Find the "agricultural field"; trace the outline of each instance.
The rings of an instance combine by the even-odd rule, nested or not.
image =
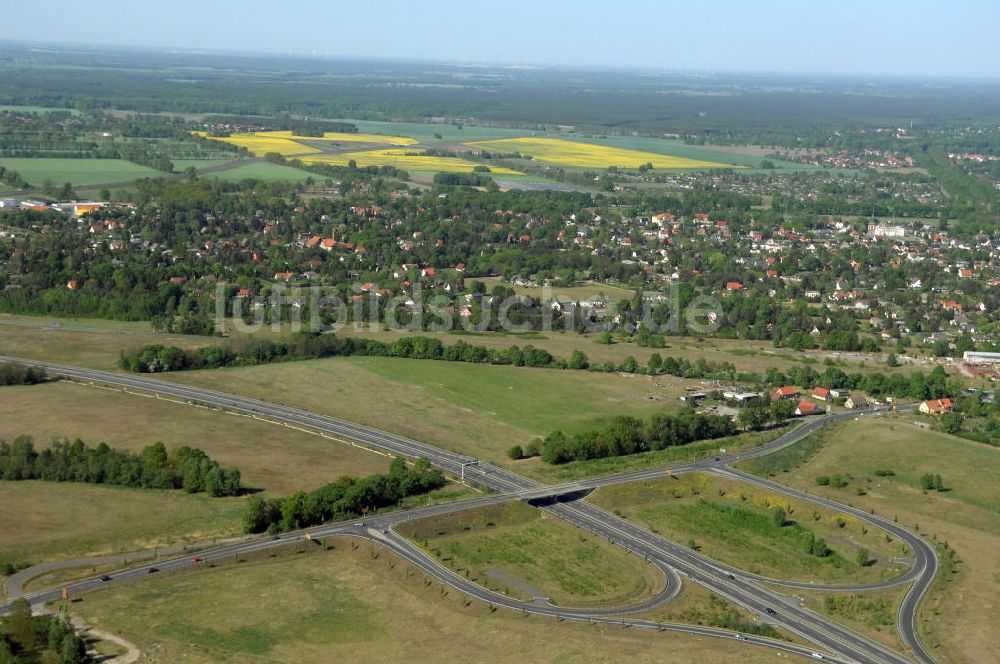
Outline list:
[[[625,659],[631,662],[681,664],[693,661],[710,661],[722,664],[762,664],[775,661],[774,651],[745,645],[737,650],[724,640],[688,635],[565,622],[491,608],[430,582],[406,563],[379,548],[360,542],[355,550],[347,539],[331,540],[333,551],[314,547],[312,552],[229,565],[209,572],[193,571],[95,592],[71,608],[96,628],[124,637],[161,661],[182,661],[198,664],[229,662],[288,664],[305,661],[445,661],[518,663],[528,661],[592,662]]]
[[[260,132],[254,135],[260,137],[266,137],[281,138],[298,142],[328,141],[332,142],[365,143],[370,143],[394,145],[409,145],[416,144],[418,140],[406,136],[365,133],[325,132],[322,137],[304,136],[298,136],[290,131],[272,131],[268,132]]]
[[[525,135],[524,130],[472,125],[459,125],[449,123],[390,122],[348,119],[342,121],[354,124],[360,131],[378,135],[386,135],[399,134],[416,139],[421,145],[432,145],[446,143],[460,143],[469,141],[516,137]]]
[[[296,182],[303,182],[311,178],[315,180],[323,178],[295,168],[263,161],[255,161],[249,163],[208,173],[202,177],[217,178],[223,181],[238,181],[250,178],[261,180],[277,181],[282,180]]]
[[[459,574],[469,573],[467,577],[492,590],[524,600],[542,597],[559,606],[625,606],[643,601],[662,589],[665,578],[653,566],[596,536],[521,502],[507,504],[406,523],[397,528],[432,554],[443,564]]]
[[[775,477],[780,482],[895,519],[937,543],[944,562],[946,551],[955,551],[955,566],[943,562],[941,575],[922,605],[919,620],[920,632],[940,661],[992,662],[994,624],[988,607],[994,607],[1000,590],[1000,561],[995,554],[1000,548],[1000,497],[992,487],[1000,470],[1000,449],[917,427],[907,415],[888,418],[864,418],[831,427],[818,451]],[[941,474],[946,491],[922,491],[919,480],[923,473]],[[848,483],[843,489],[817,485],[816,477],[838,474]]]
[[[230,162],[232,160],[222,159],[171,159],[175,171],[181,173],[188,168],[192,167],[199,171],[203,169],[219,166]]]
[[[600,488],[588,500],[679,543],[687,543],[709,557],[754,574],[787,580],[828,583],[881,581],[898,575],[906,569],[891,562],[893,557],[907,555],[906,547],[899,543],[887,543],[883,532],[867,527],[853,517],[745,484],[700,474]],[[832,553],[820,558],[806,551],[812,537],[824,538]],[[857,551],[863,548],[868,551],[871,562],[864,567],[857,565]],[[776,523],[773,512],[780,508],[786,516],[781,526]]]
[[[774,170],[814,171],[823,169],[818,166],[765,157],[770,150],[745,147],[687,145],[681,140],[650,137],[574,135],[574,141],[631,150],[638,150],[682,158],[712,162],[751,169],[755,172],[763,170],[758,168],[762,160],[766,159],[774,165]],[[850,172],[842,169],[827,169],[836,172]]]
[[[506,152],[519,152],[524,155],[530,155],[533,159],[570,167],[603,169],[609,167],[636,168],[643,164],[650,163],[656,168],[678,169],[734,167],[731,164],[678,157],[657,153],[561,139],[538,137],[523,137],[486,141],[470,142],[466,144],[471,147]]]
[[[262,156],[268,153],[276,153],[286,157],[321,152],[318,148],[308,146],[284,136],[275,136],[270,133],[250,134],[238,134],[226,137],[209,137],[206,132],[191,132],[199,136],[245,148],[257,156]]]
[[[132,181],[139,178],[163,176],[160,171],[119,159],[30,158],[5,158],[0,158],[0,166],[18,172],[32,187],[40,187],[46,179],[58,185],[69,182],[76,186],[107,184]]]
[[[344,167],[353,160],[359,167],[376,166],[391,166],[408,171],[453,172],[473,172],[478,163],[454,157],[444,157],[424,154],[406,149],[384,149],[377,150],[307,155],[301,158],[302,162],[308,164],[318,163]],[[520,175],[517,171],[507,168],[490,166],[490,172],[500,175]]]

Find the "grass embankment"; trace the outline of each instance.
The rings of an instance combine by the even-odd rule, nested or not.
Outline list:
[[[829,583],[877,581],[898,575],[904,568],[890,562],[893,556],[902,555],[906,548],[900,543],[888,542],[885,533],[866,526],[856,518],[742,483],[700,474],[682,476],[599,488],[588,500],[675,541],[691,545],[707,556],[751,573],[780,579]],[[822,538],[831,552],[825,556],[814,555],[809,549],[814,538]],[[863,548],[869,552],[872,559],[865,567],[857,564],[858,551]],[[773,515],[778,508],[787,516],[780,526]]]
[[[761,664],[775,660],[773,651],[747,646],[735,649],[726,640],[609,626],[578,624],[496,610],[443,587],[401,560],[365,542],[355,549],[345,540],[329,540],[336,548],[330,552],[319,547],[297,556],[230,565],[210,572],[188,572],[95,592],[71,607],[97,628],[123,636],[160,661],[211,662],[402,661],[581,662],[627,660],[632,662],[681,663],[704,661]]]
[[[900,651],[904,650],[896,630],[896,616],[897,608],[907,590],[906,586],[886,590],[861,593],[824,593],[795,590],[794,595],[799,598],[801,604],[854,631],[862,634],[890,648]],[[789,593],[787,589],[776,588],[780,592]]]
[[[799,643],[805,643],[801,638],[759,620],[756,615],[716,595],[697,583],[685,582],[677,597],[664,606],[648,611],[636,614],[634,618],[666,623],[679,623],[700,625],[725,629]]]
[[[623,606],[648,598],[663,587],[664,579],[656,569],[639,558],[593,535],[523,503],[516,502],[404,524],[398,529],[421,545],[452,570],[498,592],[519,598],[546,597],[554,604],[565,606]]]
[[[921,608],[917,625],[933,656],[943,662],[992,662],[994,625],[992,617],[1000,591],[1000,559],[995,555],[1000,548],[1000,499],[996,479],[1000,474],[1000,450],[914,426],[905,415],[891,418],[870,418],[844,423],[831,430],[826,444],[804,465],[778,477],[784,483],[891,518],[919,531],[938,544],[942,560],[942,572]],[[947,491],[924,492],[920,487],[920,476],[926,473],[940,473]],[[816,485],[815,477],[839,474],[848,484],[842,488]],[[875,475],[875,471],[891,470],[893,475]],[[857,487],[863,488],[864,495],[857,495]]]

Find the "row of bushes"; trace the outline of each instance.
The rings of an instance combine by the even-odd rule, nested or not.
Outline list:
[[[241,479],[239,470],[222,468],[202,450],[185,446],[168,451],[162,442],[158,442],[143,449],[140,454],[113,449],[103,442],[92,448],[79,439],[71,443],[66,440],[54,442],[50,448],[39,451],[35,449],[33,439],[28,436],[17,436],[10,445],[0,439],[0,480],[40,480],[102,484],[140,488],[163,489],[181,489],[189,493],[206,492],[216,497],[237,495],[241,490]]]
[[[343,477],[335,482],[308,493],[300,492],[286,498],[266,499],[256,496],[249,497],[243,516],[243,529],[245,533],[274,533],[317,525],[328,521],[355,518],[366,510],[395,505],[408,496],[422,494],[443,486],[446,480],[440,471],[433,469],[426,458],[418,459],[410,469],[402,458],[395,458],[388,474],[379,474],[361,478]]]
[[[632,416],[615,416],[607,425],[570,436],[559,430],[553,432],[545,439],[541,449],[541,460],[553,464],[559,464],[571,461],[626,455],[683,445],[699,440],[715,439],[732,435],[737,431],[731,418],[699,413],[687,409],[676,415],[655,414],[646,422]]]
[[[4,362],[0,364],[0,386],[13,385],[31,385],[43,382],[47,379],[47,374],[43,369],[36,367],[29,366],[15,362]]]

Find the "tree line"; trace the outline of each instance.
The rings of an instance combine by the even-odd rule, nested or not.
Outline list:
[[[62,482],[75,482],[155,489],[181,489],[189,493],[205,492],[217,497],[238,495],[242,490],[240,472],[235,469],[222,467],[202,450],[185,446],[168,451],[161,441],[142,449],[140,454],[114,449],[102,442],[95,447],[89,447],[81,439],[55,441],[49,449],[36,450],[31,436],[17,436],[10,444],[0,439],[0,479],[9,481],[28,480],[42,480]]]
[[[404,498],[429,492],[444,485],[446,481],[442,473],[432,467],[426,458],[420,458],[411,467],[407,467],[405,460],[397,457],[391,462],[389,474],[376,474],[361,478],[345,477],[311,492],[300,492],[284,498],[265,499],[255,495],[249,497],[243,516],[243,529],[245,533],[274,533],[312,526],[335,520],[355,518],[369,510],[396,505]]]
[[[9,385],[31,385],[41,383],[47,380],[48,376],[45,370],[38,367],[29,366],[16,362],[4,362],[0,364],[0,386]]]
[[[675,415],[656,414],[646,421],[630,416],[615,416],[608,424],[572,435],[556,430],[546,437],[541,448],[541,458],[545,463],[558,464],[581,460],[628,455],[683,445],[699,440],[714,439],[733,435],[737,429],[730,418],[699,413],[689,409]]]

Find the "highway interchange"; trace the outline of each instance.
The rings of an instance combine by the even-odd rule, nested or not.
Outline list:
[[[678,573],[815,645],[814,649],[750,635],[738,635],[741,640],[798,654],[845,662],[934,662],[917,638],[916,610],[937,572],[938,563],[934,548],[921,537],[888,520],[737,471],[728,464],[775,451],[830,422],[858,415],[841,413],[811,419],[795,430],[766,445],[720,458],[671,465],[671,473],[707,472],[746,482],[846,513],[885,530],[906,543],[914,555],[908,571],[898,578],[875,584],[828,587],[755,577],[715,561],[577,498],[600,486],[664,477],[665,468],[653,468],[548,487],[502,468],[391,433],[286,406],[207,389],[182,385],[155,378],[87,369],[1,356],[0,361],[15,361],[42,367],[49,373],[82,382],[93,382],[246,414],[284,424],[308,428],[408,458],[426,457],[432,464],[454,476],[467,478],[494,492],[466,501],[380,515],[363,521],[327,525],[309,530],[308,537],[359,536],[382,545],[433,577],[468,596],[499,607],[564,619],[621,624],[735,639],[734,632],[688,625],[654,623],[625,617],[669,602],[681,588]],[[395,533],[394,527],[417,518],[439,515],[514,500],[524,500],[639,555],[662,571],[667,580],[661,593],[642,604],[616,609],[557,608],[544,601],[525,602],[494,593],[449,571],[411,542]],[[912,583],[896,615],[898,633],[912,656],[900,654],[800,606],[797,599],[767,588],[764,584],[795,588],[869,590]],[[306,539],[306,531],[285,534],[278,542],[270,538],[251,538],[198,553],[205,563]],[[89,579],[67,585],[73,596],[114,583],[147,578],[152,562],[112,574],[111,581]],[[188,555],[155,562],[155,567],[163,571],[192,566],[192,556]],[[23,595],[36,605],[61,598],[61,587]]]

